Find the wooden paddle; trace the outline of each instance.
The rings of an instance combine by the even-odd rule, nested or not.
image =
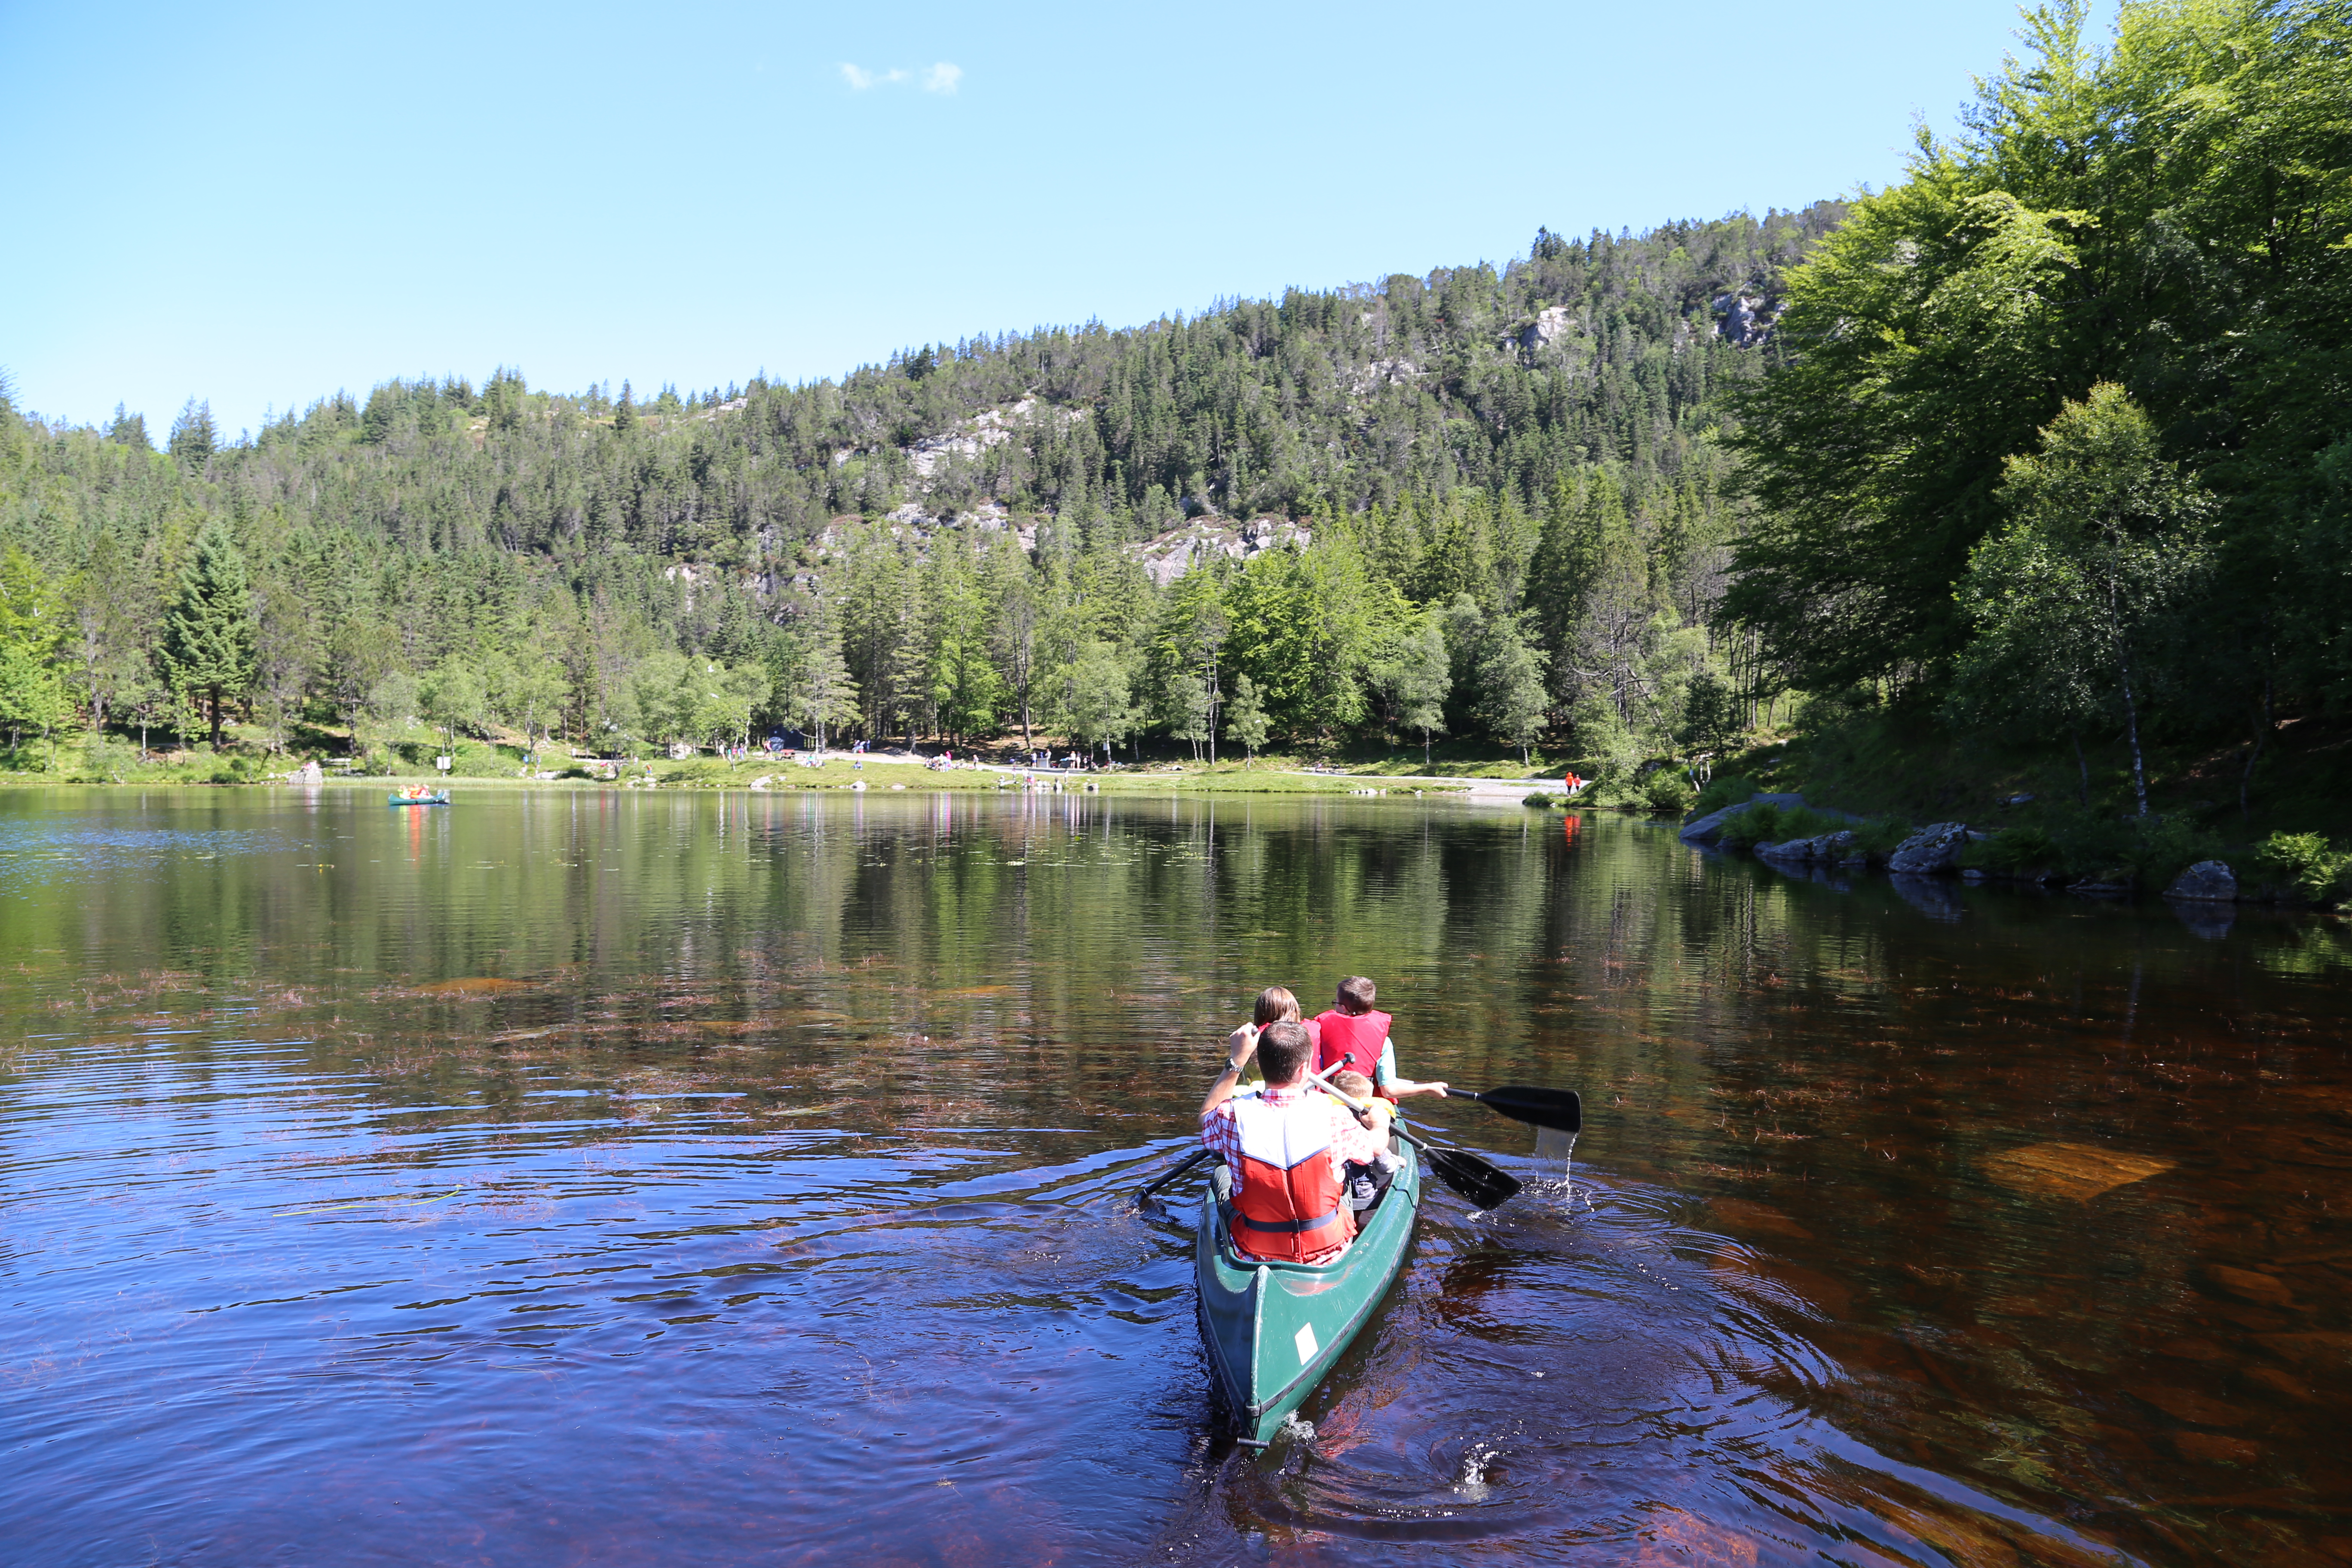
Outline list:
[[[1521,1184],[1486,1161],[1468,1152],[1436,1142],[1420,1129],[1412,1129],[1409,1133],[1426,1153],[1431,1171],[1477,1209],[1494,1209],[1521,1191]],[[1367,1108],[1310,1070],[1308,1079],[1342,1103],[1360,1112]]]

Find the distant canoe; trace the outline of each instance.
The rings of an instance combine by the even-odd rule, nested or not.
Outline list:
[[[444,805],[450,804],[450,797],[446,789],[425,795],[412,796],[396,794],[389,795],[386,805],[396,807],[403,806]]]

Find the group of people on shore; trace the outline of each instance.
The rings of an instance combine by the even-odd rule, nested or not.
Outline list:
[[[1390,1135],[1395,1103],[1404,1096],[1446,1093],[1445,1082],[1408,1080],[1397,1073],[1390,1016],[1376,1009],[1377,989],[1370,978],[1352,975],[1339,984],[1334,1006],[1308,1021],[1289,989],[1273,985],[1258,994],[1252,1021],[1227,1037],[1227,1065],[1211,1087],[1201,1111],[1202,1144],[1223,1161],[1213,1175],[1221,1201],[1228,1205],[1234,1247],[1247,1257],[1316,1264],[1338,1256],[1356,1234],[1356,1215],[1376,1204],[1398,1167]],[[1264,1079],[1254,1090],[1242,1088],[1253,1062]]]

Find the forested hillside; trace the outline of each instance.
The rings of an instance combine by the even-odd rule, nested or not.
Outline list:
[[[1045,732],[1103,745],[1145,732],[1247,745],[1463,736],[1625,758],[1737,727],[1732,690],[1758,685],[1714,622],[1738,512],[1725,439],[1726,394],[1764,371],[1786,274],[1843,214],[1831,205],[1573,241],[1541,232],[1524,258],[1218,308],[1133,329],[1060,328],[930,346],[814,385],[548,393],[503,368],[483,383],[392,380],[358,397],[340,393],[232,441],[192,402],[158,450],[142,416],[77,428],[0,406],[1,717],[12,743],[79,726],[205,738],[241,717],[278,742],[348,730],[359,748],[422,717],[456,734],[500,727],[610,749],[740,737],[768,725],[972,742]],[[1142,569],[1139,546],[1192,521],[1226,546],[1165,586]],[[1244,552],[1235,524],[1281,518],[1280,547]]]

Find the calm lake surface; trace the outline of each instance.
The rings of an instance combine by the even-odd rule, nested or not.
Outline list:
[[[462,793],[450,810],[389,811],[373,791],[0,795],[0,1561],[33,1564],[857,1563],[2335,1563],[2351,1560],[2352,950],[2340,927],[1866,879],[1843,889],[1692,851],[1660,825],[1411,801]],[[1132,1190],[1185,1147],[1224,1031],[1270,981],[1319,1001],[1350,971],[1377,978],[1408,1075],[1580,1088],[1588,1122],[1574,1160],[1470,1102],[1412,1103],[1530,1184],[1502,1210],[1478,1214],[1433,1182],[1406,1276],[1306,1415],[1316,1431],[1255,1457],[1222,1437],[1194,1325],[1187,1231],[1134,1208]]]

